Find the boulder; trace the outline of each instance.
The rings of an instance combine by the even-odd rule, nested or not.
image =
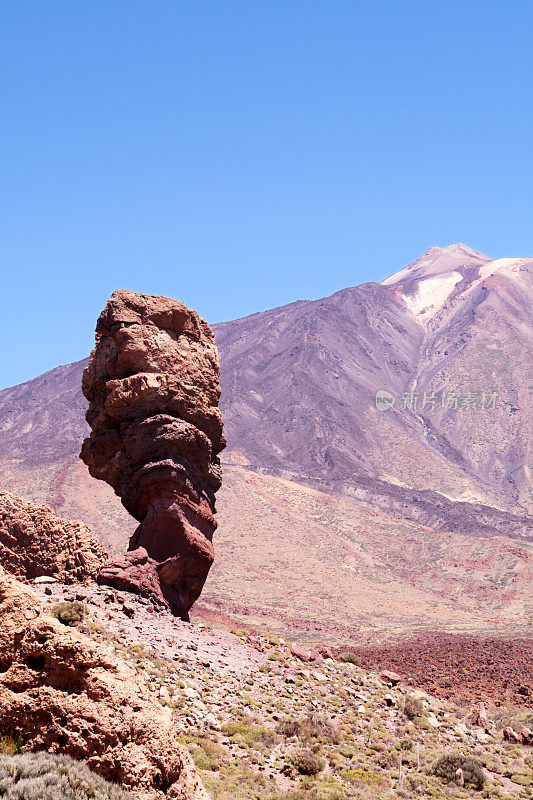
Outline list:
[[[220,395],[218,354],[212,332],[207,323],[178,300],[126,291],[115,291],[100,316],[96,328],[96,344],[83,375],[82,389],[90,404],[86,416],[91,429],[90,437],[84,441],[81,455],[92,476],[111,484],[127,510],[141,523],[132,536],[126,556],[100,572],[99,582],[131,591],[169,608],[174,614],[187,621],[189,610],[200,594],[214,558],[212,540],[215,529],[215,494],[221,483],[221,470],[218,456],[225,445],[218,402]]]
[[[310,653],[303,648],[297,644],[292,644],[290,648],[291,654],[303,662],[307,662],[311,661],[311,657]]]
[[[524,745],[531,746],[533,745],[533,731],[527,727],[523,727],[520,731],[521,740]]]
[[[77,521],[58,518],[51,508],[33,503],[3,490],[0,494],[0,566],[20,580],[41,583],[61,581],[67,583],[96,579],[98,572],[107,562],[106,551],[86,525]]]
[[[481,727],[485,732],[489,733],[489,724],[487,715],[485,707],[483,702],[480,702],[478,707],[473,709],[470,714],[466,718],[466,722],[473,726]]]
[[[393,671],[387,670],[382,671],[378,674],[380,678],[383,682],[393,686],[397,685],[401,680],[401,676]]]
[[[171,713],[151,696],[146,686],[131,667],[117,657],[111,648],[94,642],[74,629],[66,627],[45,613],[37,595],[0,569],[0,736],[22,737],[25,751],[46,751],[70,756],[84,763],[97,774],[128,789],[137,800],[162,800],[167,797],[182,800],[209,800],[186,749],[177,743]]]
[[[504,740],[513,743],[520,743],[521,739],[520,735],[512,728],[508,726],[503,728],[503,736]]]

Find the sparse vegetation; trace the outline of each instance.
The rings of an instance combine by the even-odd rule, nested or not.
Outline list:
[[[230,722],[222,726],[221,730],[229,737],[248,746],[258,742],[262,742],[268,744],[273,744],[275,740],[275,733],[263,725],[243,720]]]
[[[275,637],[254,635],[253,641],[241,642],[228,635],[222,667],[206,659],[206,644],[216,648],[217,637],[204,630],[193,632],[187,641],[180,641],[169,659],[167,645],[175,641],[172,627],[154,634],[150,617],[145,628],[119,632],[108,617],[109,606],[99,615],[97,606],[93,636],[113,644],[159,697],[164,686],[171,697],[167,702],[180,729],[180,740],[187,746],[213,800],[403,800],[443,798],[501,800],[533,800],[527,759],[532,758],[527,747],[502,740],[501,727],[511,719],[518,729],[531,726],[526,712],[511,708],[489,711],[490,721],[499,718],[488,736],[464,723],[466,709],[439,702],[412,689],[407,694],[383,685],[378,675],[347,662],[326,659],[321,663],[303,663],[290,653],[290,644]],[[465,786],[457,785],[455,764],[441,758],[456,751],[460,754]],[[282,660],[268,660],[269,653],[278,653]],[[483,762],[480,770],[464,768]],[[143,621],[140,612],[134,620]],[[479,789],[486,774],[487,782]]]
[[[318,754],[307,748],[299,748],[291,752],[290,756],[290,760],[292,764],[300,774],[311,776],[316,775],[324,769],[325,765],[324,759]]]
[[[43,753],[26,753],[12,756],[6,755],[0,756],[0,796],[5,800],[132,800],[132,796],[117,786],[108,782],[90,771],[88,767],[66,756]]]
[[[14,738],[8,735],[0,737],[0,755],[6,755],[11,756],[20,753],[23,745],[23,738],[20,736]]]
[[[482,765],[479,761],[469,756],[465,756],[460,754],[444,754],[438,759],[433,768],[433,774],[449,783],[453,782],[457,782],[457,771],[461,769],[463,779],[465,785],[470,785],[476,789],[482,789],[485,782],[485,777]]]
[[[360,665],[360,658],[354,653],[350,651],[343,651],[339,656],[339,660],[346,663],[350,663],[356,665]]]
[[[424,705],[422,699],[419,698],[412,694],[407,694],[403,699],[401,706],[401,709],[408,719],[412,720],[423,715],[424,709]]]
[[[62,601],[53,606],[51,611],[51,615],[60,621],[63,625],[74,627],[78,625],[83,619],[85,615],[85,606],[83,602],[77,601]]]
[[[188,745],[189,750],[197,767],[202,770],[216,771],[220,769],[225,759],[226,751],[219,745],[211,740],[204,737],[195,737]]]

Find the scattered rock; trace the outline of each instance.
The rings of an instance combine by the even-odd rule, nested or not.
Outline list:
[[[504,740],[513,743],[521,743],[521,737],[513,728],[509,727],[504,727],[502,732]]]
[[[380,672],[379,676],[383,682],[393,686],[397,685],[401,680],[401,676],[397,673],[389,670],[385,670]]]
[[[123,613],[127,616],[131,618],[133,618],[134,614],[135,614],[135,610],[134,606],[129,603],[124,602],[122,606]]]
[[[309,662],[311,659],[310,653],[303,648],[296,644],[292,644],[290,650],[291,654],[302,661]]]
[[[47,506],[34,504],[8,492],[0,492],[0,566],[23,581],[32,581],[37,584],[54,583],[58,581],[65,583],[81,582],[87,579],[96,579],[99,570],[107,561],[106,551],[87,526],[80,522],[60,518]]]
[[[173,613],[188,621],[188,611],[200,594],[214,557],[212,539],[215,528],[215,494],[221,483],[221,470],[218,455],[225,446],[218,403],[220,395],[218,355],[213,334],[207,323],[180,301],[127,291],[115,291],[98,319],[95,348],[83,376],[82,389],[90,404],[86,415],[92,434],[84,442],[81,454],[92,476],[110,483],[126,508],[141,523],[130,540],[128,556],[100,572],[99,582],[138,593],[170,608]]]
[[[466,718],[466,722],[473,726],[477,726],[483,729],[487,734],[489,731],[489,723],[484,703],[480,702],[478,708],[473,708],[471,712]]]
[[[533,745],[533,731],[527,727],[523,727],[520,732],[521,739],[523,744],[529,746]]]
[[[312,650],[309,654],[309,656],[310,660],[316,664],[322,664],[323,660],[322,656],[318,650]]]

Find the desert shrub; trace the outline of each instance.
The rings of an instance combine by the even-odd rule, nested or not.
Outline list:
[[[193,758],[195,764],[199,769],[215,771],[219,770],[224,761],[226,751],[222,746],[206,738],[198,737],[188,744],[189,750]]]
[[[469,784],[477,789],[482,789],[485,781],[485,775],[481,763],[472,757],[459,754],[443,754],[434,765],[432,771],[434,775],[443,779],[447,782],[455,782],[456,778],[456,773],[459,768],[463,771],[465,785]]]
[[[290,761],[300,774],[307,775],[316,775],[324,769],[325,763],[320,755],[307,748],[299,748],[290,753]]]
[[[341,787],[328,786],[310,787],[300,788],[270,795],[265,800],[346,800],[346,795]]]
[[[529,787],[533,786],[533,778],[530,771],[524,771],[520,772],[515,772],[511,774],[511,780],[516,784],[525,787]]]
[[[282,721],[279,726],[279,730],[284,736],[289,737],[296,736],[303,741],[308,742],[315,740],[325,739],[334,743],[338,743],[340,739],[340,732],[337,723],[325,712],[313,712],[304,719],[299,720],[289,719]]]
[[[195,745],[190,745],[189,749],[196,767],[202,770],[208,770],[215,771],[221,768],[221,760],[216,756],[209,755],[202,747]]]
[[[337,723],[326,713],[317,711],[308,715],[306,722],[308,728],[311,734],[317,738],[325,738],[335,743],[338,743],[340,736]]]
[[[0,756],[0,797],[6,800],[69,800],[131,800],[132,796],[117,786],[92,773],[87,766],[66,756],[51,755],[47,753],[26,753],[13,756]]]
[[[81,622],[85,614],[85,607],[83,603],[79,601],[70,602],[68,601],[62,601],[53,606],[50,614],[57,619],[63,624],[69,626],[75,626],[80,622]]]
[[[423,700],[411,694],[407,694],[403,699],[402,710],[405,715],[410,719],[422,716],[424,709]]]
[[[350,651],[343,651],[339,656],[339,660],[343,662],[350,663],[356,665],[360,665],[360,658],[354,653]]]
[[[19,735],[16,739],[11,736],[4,736],[0,737],[0,755],[4,755],[11,756],[15,755],[21,752],[23,744],[23,738]]]
[[[266,793],[271,793],[275,791],[276,785],[272,779],[268,779],[262,774],[236,764],[223,764],[219,770],[214,772],[207,771],[202,773],[202,779],[206,789],[213,800],[248,800],[259,797]]]
[[[346,782],[354,785],[355,786],[362,786],[376,788],[385,788],[388,783],[388,779],[382,773],[378,773],[370,769],[359,767],[350,769],[346,769],[341,772],[341,776]]]
[[[235,740],[240,741],[249,746],[261,742],[268,744],[273,744],[276,738],[274,732],[262,725],[242,720],[244,721],[232,721],[225,724],[221,727],[221,731],[227,736]]]
[[[295,736],[300,736],[302,729],[302,724],[300,721],[292,719],[288,719],[283,721],[279,725],[279,732],[284,736],[288,738]]]

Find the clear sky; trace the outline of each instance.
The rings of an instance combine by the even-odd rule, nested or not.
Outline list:
[[[96,318],[113,289],[124,288],[181,298],[211,322],[230,319],[303,298],[316,298],[365,281],[380,280],[416,258],[429,247],[461,241],[494,257],[533,255],[533,3],[516,1],[345,0],[2,0],[2,129],[1,136],[2,246],[0,388],[88,355]]]

